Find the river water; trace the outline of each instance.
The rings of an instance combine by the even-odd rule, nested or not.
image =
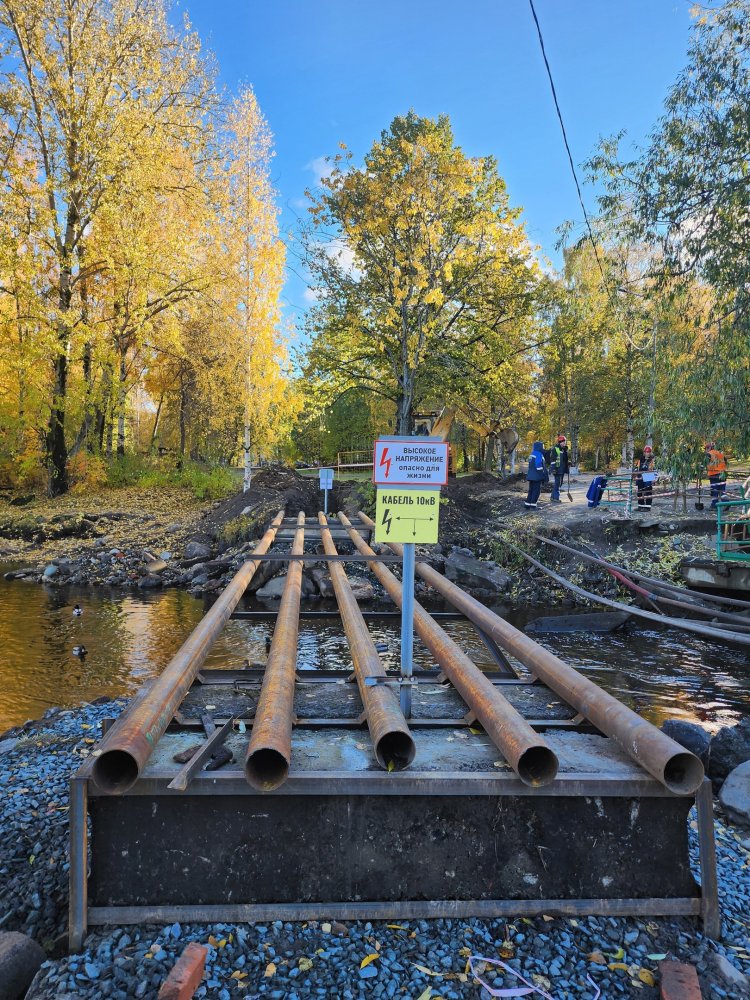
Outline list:
[[[71,706],[104,695],[128,694],[163,668],[205,612],[207,605],[182,591],[134,592],[89,588],[55,588],[19,581],[5,581],[0,575],[0,731],[43,714],[51,706]],[[671,717],[704,723],[710,730],[735,722],[750,709],[750,662],[746,653],[715,645],[697,637],[668,630],[648,630],[640,622],[606,635],[575,633],[534,637],[656,724]],[[255,663],[265,659],[266,637],[271,635],[271,621],[230,621],[209,655],[206,667],[241,667],[246,658]],[[350,670],[346,642],[334,620],[302,621],[297,669],[336,668]],[[447,622],[445,627],[481,667],[492,668],[490,657],[469,622]],[[399,655],[398,622],[370,622],[373,638],[389,646],[383,656],[387,666],[397,667]],[[505,608],[504,615],[517,626],[555,609],[512,612]],[[415,640],[416,665],[433,666],[429,653]],[[86,647],[84,660],[72,654],[75,646]],[[71,614],[77,602],[84,609],[81,618]],[[313,610],[324,606],[319,602],[308,605]]]

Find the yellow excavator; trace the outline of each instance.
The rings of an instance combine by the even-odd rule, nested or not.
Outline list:
[[[444,407],[441,411],[431,411],[414,413],[414,433],[447,440],[452,426],[456,419],[470,427],[482,437],[488,437],[493,434],[505,453],[511,457],[511,472],[515,472],[515,450],[521,438],[515,428],[505,428],[489,427],[464,411],[457,408]],[[449,444],[449,475],[456,476],[456,462],[453,448]]]

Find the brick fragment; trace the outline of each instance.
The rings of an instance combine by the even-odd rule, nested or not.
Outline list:
[[[204,974],[207,949],[192,941],[187,946],[175,964],[159,991],[158,1000],[190,1000],[200,984]]]
[[[691,965],[669,960],[659,962],[659,968],[661,979],[661,1000],[702,1000],[702,996],[696,969]]]

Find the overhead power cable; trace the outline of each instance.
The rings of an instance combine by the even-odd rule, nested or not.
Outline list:
[[[542,33],[533,0],[529,0],[530,9],[535,23],[541,50],[557,115],[559,122],[568,159],[588,233],[605,289],[608,289],[608,285],[588,214],[585,205],[566,131],[549,62],[547,56]]]

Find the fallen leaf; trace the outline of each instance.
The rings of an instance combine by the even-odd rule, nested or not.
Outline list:
[[[588,954],[587,957],[588,961],[594,964],[603,965],[607,965],[607,961],[603,954],[599,951],[595,951]]]
[[[397,924],[387,924],[386,927],[392,929],[404,930],[408,930],[409,928],[405,926]]]
[[[514,957],[515,950],[513,945],[510,941],[506,941],[499,947],[499,953],[502,959],[506,959]]]
[[[470,733],[474,734],[475,735],[482,735],[482,730],[478,729],[474,727],[470,727],[469,729]]]
[[[303,972],[309,971],[313,966],[313,961],[308,957],[304,956],[299,959],[298,964],[299,969]]]
[[[428,986],[424,991],[419,997],[418,1000],[429,1000],[433,996],[432,989]]]
[[[230,978],[235,980],[240,981],[248,977],[248,973],[240,970],[236,970],[231,974]]]
[[[626,963],[618,962],[614,962],[609,964],[608,963],[608,968],[613,971],[620,970],[627,971],[628,967]]]
[[[322,932],[326,934],[330,934],[332,927],[329,922],[325,922],[321,924],[321,928]]]
[[[215,947],[217,944],[217,940],[213,935],[209,935],[208,942],[211,945]]]
[[[420,965],[416,963],[412,963],[416,969],[426,975],[433,977],[441,977],[442,973],[431,970],[424,966]]]
[[[387,766],[387,770],[389,773],[393,771],[394,771],[395,767],[393,760],[389,760]]]
[[[265,978],[269,978],[275,975],[276,971],[276,965],[271,961],[266,967],[264,974]]]
[[[551,916],[543,913],[542,917],[545,922],[550,922],[554,920],[554,917]]]
[[[360,969],[364,968],[372,962],[376,960],[380,957],[378,953],[371,953],[362,960],[360,965]]]
[[[549,990],[552,988],[552,984],[548,978],[542,975],[538,974],[532,974],[531,978],[535,985],[539,986],[545,990]]]
[[[654,961],[660,961],[666,959],[667,956],[666,953],[657,953],[653,954],[646,955],[648,959]]]
[[[641,968],[638,973],[638,978],[644,983],[649,986],[655,986],[656,982],[655,978],[653,974],[649,969]]]
[[[459,951],[459,956],[464,957],[469,957],[471,954],[471,949],[468,947],[462,947]]]
[[[617,962],[621,960],[625,955],[624,951],[621,947],[616,950],[617,951],[612,953],[608,953],[609,957],[613,959],[613,960]]]

